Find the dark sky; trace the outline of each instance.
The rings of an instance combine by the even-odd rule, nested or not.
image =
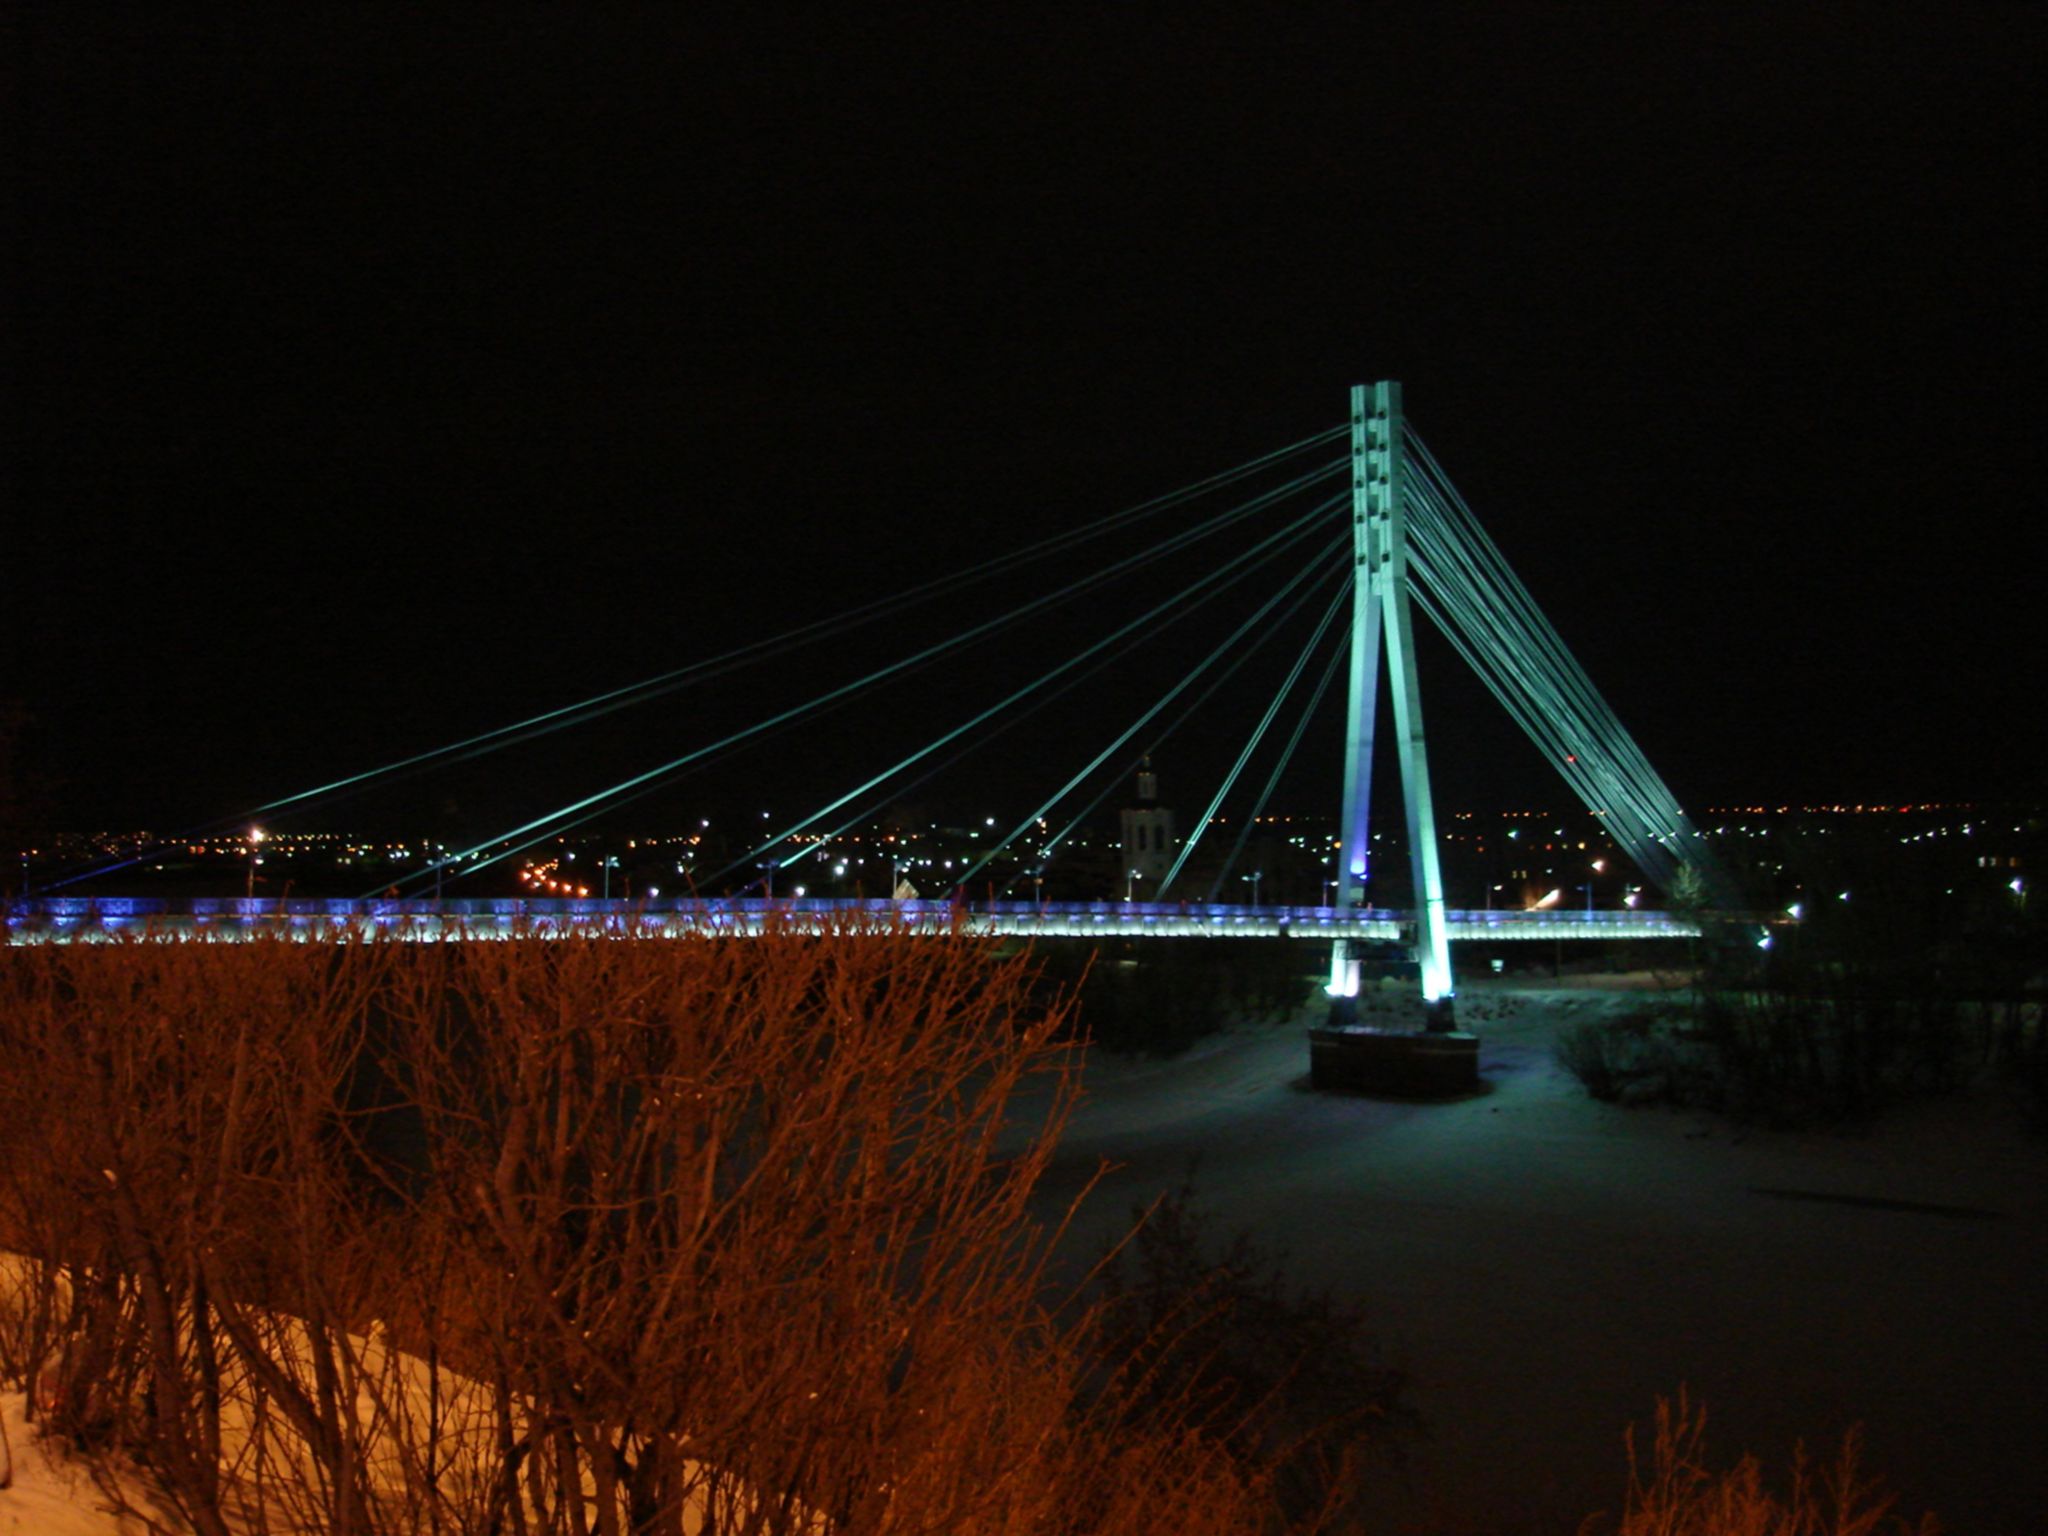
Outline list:
[[[4,686],[34,717],[22,746],[66,825],[189,825],[633,679],[1080,523],[1340,421],[1352,381],[1400,377],[1413,419],[1618,711],[1687,803],[2037,795],[2040,684],[2041,173],[2033,136],[2044,9],[1953,2],[1905,6],[1117,8],[1070,27],[995,6],[877,20],[869,8],[757,7],[708,23],[698,7],[42,8],[9,39]],[[736,678],[520,762],[491,758],[405,790],[379,814],[485,822],[554,805],[690,746],[692,734],[936,630],[910,618],[759,681]],[[852,742],[806,735],[671,800],[823,791],[944,716],[938,680],[848,717]],[[1489,718],[1482,694],[1425,655],[1444,797],[1481,806],[1562,797]],[[1105,701],[1016,736],[963,792],[1019,808],[1084,760],[1112,716]],[[1236,748],[1244,718],[1180,751],[1181,797]]]

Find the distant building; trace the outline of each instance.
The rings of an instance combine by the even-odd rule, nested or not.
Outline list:
[[[1159,805],[1157,779],[1148,758],[1142,761],[1136,778],[1136,802],[1121,810],[1123,872],[1128,882],[1150,882],[1154,888],[1167,873],[1175,857],[1176,842],[1173,810]]]

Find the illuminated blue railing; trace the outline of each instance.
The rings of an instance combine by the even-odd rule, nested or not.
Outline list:
[[[10,902],[4,911],[9,936],[17,940],[168,932],[236,937],[263,932],[290,932],[310,937],[339,928],[397,930],[414,937],[497,937],[526,932],[609,931],[675,935],[694,933],[750,934],[790,923],[868,923],[942,932],[957,926],[976,932],[1044,936],[1355,938],[1392,941],[1412,939],[1413,915],[1397,910],[1184,902],[982,902],[825,898],[665,898],[638,901],[546,897],[415,899],[52,897]],[[1673,938],[1697,935],[1697,926],[1661,911],[1449,911],[1446,926],[1452,941]]]

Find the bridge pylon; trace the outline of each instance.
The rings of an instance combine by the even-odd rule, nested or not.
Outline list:
[[[1393,380],[1351,389],[1353,607],[1339,872],[1340,906],[1359,908],[1366,906],[1370,863],[1370,795],[1381,649],[1385,648],[1415,903],[1414,951],[1432,1030],[1451,1030],[1453,987],[1442,880],[1407,585],[1406,500],[1408,471],[1403,436],[1401,385]],[[1360,985],[1360,963],[1348,939],[1334,940],[1328,991],[1337,1017],[1349,1017]]]

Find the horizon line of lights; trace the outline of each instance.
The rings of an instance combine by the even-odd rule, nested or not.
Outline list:
[[[1985,802],[1973,801],[1853,802],[1765,805],[1761,804],[1706,806],[1698,814],[1717,816],[1901,814],[1980,810]],[[363,840],[343,831],[263,832],[261,837],[281,852],[300,844],[349,841],[349,853],[409,852],[416,846],[424,853],[446,848],[444,843]],[[158,840],[148,829],[118,832],[102,830],[50,834],[50,843],[73,840],[108,843],[150,843]],[[1509,820],[1548,819],[1561,813],[1553,809],[1507,809],[1496,811],[1452,811],[1451,820],[1466,821],[1487,817]],[[227,850],[246,851],[250,835],[242,832],[194,840],[178,839],[176,843],[193,851]],[[627,848],[679,843],[702,844],[702,832],[638,834],[626,839]],[[1253,824],[1278,825],[1330,823],[1338,819],[1333,815],[1271,814],[1253,818]],[[809,842],[854,842],[879,835],[880,821],[865,833],[850,831],[836,835],[807,833],[794,835],[793,840]],[[906,828],[886,836],[907,839],[923,837],[926,831],[979,833],[977,829],[933,820],[925,830]],[[572,839],[583,844],[606,842],[606,835],[594,833]],[[1601,813],[1570,808],[1562,814],[1601,818]],[[1211,817],[1210,825],[1231,825],[1231,817]],[[573,840],[563,834],[554,840],[564,846]],[[703,818],[699,829],[709,828],[712,822]],[[985,818],[983,825],[995,825],[995,818]]]

